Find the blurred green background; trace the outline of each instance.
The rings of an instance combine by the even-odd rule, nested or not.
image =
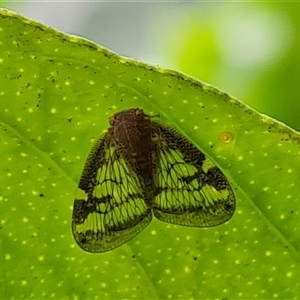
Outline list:
[[[140,2],[45,2],[2,2],[2,6],[66,32],[82,36],[98,43],[120,54],[153,64],[182,71],[219,88],[237,97],[257,110],[275,118],[300,131],[300,109],[299,98],[300,90],[299,77],[300,67],[299,62],[300,38],[300,3],[282,2],[243,2],[239,3],[219,2]]]

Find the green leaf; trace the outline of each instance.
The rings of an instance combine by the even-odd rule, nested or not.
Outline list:
[[[0,136],[1,144],[0,241],[2,256],[0,286],[0,293],[2,298],[46,298],[113,299],[136,298],[140,299],[193,298],[298,298],[300,294],[299,231],[299,134],[286,126],[258,113],[227,94],[183,74],[147,65],[121,57],[87,40],[67,35],[11,12],[1,9],[0,14]],[[191,140],[221,168],[233,185],[237,199],[237,211],[228,223],[214,228],[200,229],[175,226],[154,220],[141,234],[125,245],[113,251],[102,254],[85,253],[75,244],[71,231],[71,221],[73,198],[86,156],[96,138],[109,126],[108,119],[114,112],[131,107],[143,108],[148,114],[160,114],[162,122],[170,124]]]

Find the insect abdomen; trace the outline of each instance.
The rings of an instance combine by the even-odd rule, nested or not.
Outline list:
[[[121,123],[114,126],[114,133],[120,153],[124,156],[131,170],[136,174],[147,202],[151,201],[153,197],[154,183],[154,172],[153,165],[154,167],[152,151],[153,145],[151,138],[151,123],[149,119],[144,119],[139,121],[133,120],[125,120]]]

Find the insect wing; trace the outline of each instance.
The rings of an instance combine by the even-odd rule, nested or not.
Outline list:
[[[145,228],[150,222],[152,218],[152,214],[151,210],[144,201],[141,193],[135,173],[130,170],[125,159],[119,152],[111,129],[100,138],[92,149],[88,157],[81,177],[77,194],[74,203],[72,223],[72,228],[74,237],[79,246],[83,249],[90,252],[104,252],[115,248],[130,240]]]
[[[156,171],[155,182],[158,189],[157,195],[154,199],[153,207],[154,215],[159,219],[166,222],[181,225],[199,227],[206,227],[219,225],[230,219],[234,212],[235,208],[235,197],[231,188],[226,178],[216,165],[183,136],[173,129],[169,127],[152,121],[154,141],[156,145],[158,160],[158,165]]]

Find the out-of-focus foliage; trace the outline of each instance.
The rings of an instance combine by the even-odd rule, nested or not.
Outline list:
[[[249,3],[199,4],[186,12],[185,17],[177,18],[177,25],[168,27],[177,34],[165,31],[160,34],[170,37],[163,40],[166,58],[167,56],[170,63],[185,72],[239,96],[244,101],[260,111],[275,117],[296,129],[300,130],[300,83],[300,55],[300,7],[299,3],[284,2],[276,3],[253,2]]]

